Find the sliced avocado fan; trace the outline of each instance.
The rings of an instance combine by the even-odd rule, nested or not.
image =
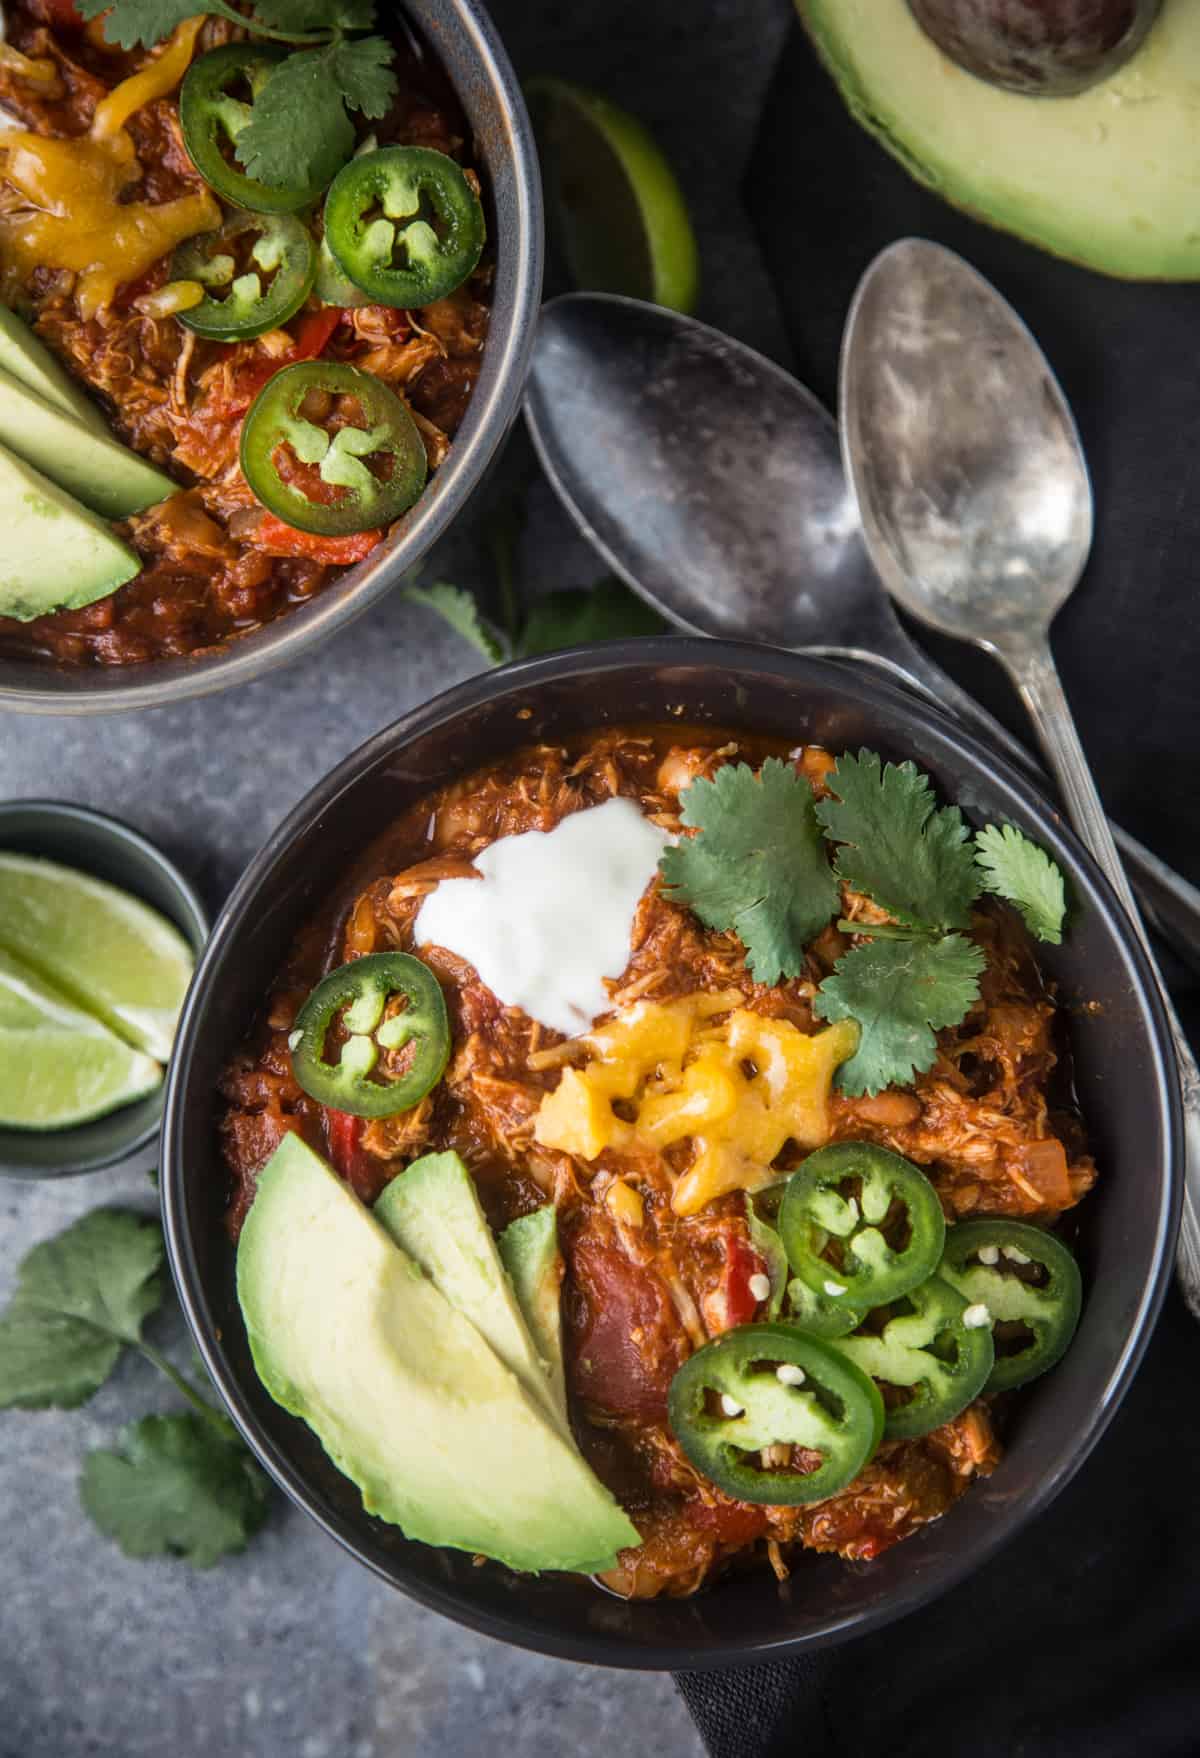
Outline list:
[[[950,62],[916,23],[905,0],[797,0],[802,19],[853,115],[918,179],[958,206],[1049,251],[1111,275],[1134,279],[1189,280],[1200,278],[1200,7],[1195,0],[1167,0],[1143,43],[1124,66],[1083,93],[1068,97],[1027,96],[992,87]]]
[[[548,1377],[555,1406],[565,1421],[567,1412],[562,1336],[561,1297],[563,1265],[558,1246],[556,1211],[552,1203],[510,1223],[497,1240],[498,1249],[543,1368]]]
[[[0,305],[0,366],[35,393],[99,435],[107,437],[109,429],[103,415],[26,323],[7,307]]]
[[[27,622],[55,610],[80,608],[108,595],[141,571],[137,554],[117,539],[107,524],[10,451],[0,445],[0,526],[6,534],[0,561],[0,615]]]
[[[0,442],[104,519],[122,520],[177,493],[177,484],[147,461],[109,435],[97,433],[32,390],[0,365]]]
[[[457,1310],[463,1314],[569,1438],[564,1408],[557,1405],[550,1381],[479,1201],[473,1180],[457,1152],[424,1155],[391,1180],[375,1204],[374,1215],[404,1252],[414,1259]]]
[[[237,1250],[238,1296],[256,1369],[269,1395],[312,1427],[334,1464],[361,1489],[366,1510],[399,1526],[409,1538],[495,1558],[515,1569],[595,1572],[613,1566],[618,1551],[639,1541],[636,1529],[575,1448],[483,1338],[324,1162],[294,1134],[289,1134],[264,1168]]]

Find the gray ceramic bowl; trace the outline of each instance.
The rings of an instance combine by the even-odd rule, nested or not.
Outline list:
[[[52,714],[109,712],[151,706],[209,693],[254,679],[314,648],[389,592],[447,530],[480,482],[520,407],[540,298],[543,254],[541,186],[530,123],[518,81],[484,6],[477,0],[423,0],[412,10],[414,22],[449,75],[474,136],[485,175],[485,204],[496,263],[491,321],[482,370],[465,419],[445,463],[389,542],[310,601],[209,656],[158,660],[134,667],[61,667],[42,661],[0,657],[0,708]]]
[[[638,1668],[694,1669],[783,1656],[872,1629],[920,1605],[974,1570],[1055,1498],[1101,1436],[1136,1370],[1171,1273],[1180,1199],[1179,1085],[1154,977],[1101,873],[1043,797],[966,732],[862,668],[714,640],[676,638],[605,644],[525,662],[473,678],[377,735],[309,793],[249,867],[217,925],[182,1018],[164,1125],[163,1191],[168,1250],[185,1309],[207,1367],[249,1444],[289,1495],[364,1564],[417,1600],[486,1634],[570,1659]],[[533,739],[556,739],[608,724],[678,719],[848,748],[867,745],[894,759],[913,758],[974,821],[1007,820],[1041,841],[1066,873],[1074,907],[1065,946],[1040,951],[1069,1014],[1077,1090],[1103,1180],[1077,1214],[1086,1302],[1078,1335],[1062,1364],[1020,1395],[1000,1468],[936,1521],[868,1566],[804,1554],[784,1584],[765,1567],[731,1577],[691,1599],[626,1603],[570,1576],[529,1577],[405,1540],[397,1529],[366,1515],[356,1488],[334,1468],[309,1430],[270,1401],[253,1371],[234,1290],[234,1258],[221,1218],[229,1190],[215,1132],[219,1071],[260,1007],[288,946],[343,872],[388,821],[426,792]]]
[[[175,924],[199,957],[207,937],[209,924],[204,905],[191,885],[167,857],[142,835],[119,821],[85,807],[52,801],[30,800],[0,804],[0,851],[44,857],[119,886],[155,908]],[[165,1087],[158,1092],[94,1121],[65,1130],[36,1132],[0,1127],[0,1177],[45,1180],[93,1172],[151,1149],[161,1124]]]

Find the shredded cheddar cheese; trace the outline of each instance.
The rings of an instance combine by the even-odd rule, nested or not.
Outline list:
[[[810,1036],[786,1020],[770,1019],[737,1005],[741,996],[698,994],[668,1003],[643,1002],[577,1041],[590,1056],[583,1068],[566,1067],[558,1087],[542,1101],[534,1126],[538,1143],[592,1161],[606,1149],[662,1149],[686,1139],[694,1144],[693,1161],[675,1185],[671,1205],[680,1215],[691,1215],[728,1190],[758,1190],[778,1176],[771,1166],[788,1140],[815,1149],[829,1138],[828,1101],[834,1071],[857,1049],[858,1026],[842,1021]],[[613,1109],[619,1101],[634,1114],[628,1121]]]
[[[112,301],[119,285],[137,278],[186,239],[220,225],[220,209],[208,189],[158,204],[120,199],[142,174],[126,123],[136,110],[173,90],[189,64],[203,17],[182,22],[163,52],[116,87],[97,106],[88,135],[58,139],[18,129],[0,136],[0,173],[28,206],[0,217],[0,256],[25,280],[38,267],[71,271],[77,276],[75,294],[81,317],[90,318]]]

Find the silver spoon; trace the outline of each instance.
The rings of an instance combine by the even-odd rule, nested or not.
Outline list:
[[[889,592],[906,610],[946,634],[977,644],[1002,662],[1027,707],[1076,829],[1117,892],[1152,962],[1153,956],[1054,663],[1049,641],[1050,623],[1081,577],[1091,548],[1093,523],[1091,486],[1075,423],[1059,385],[1033,336],[998,292],[958,256],[933,243],[908,238],[882,251],[861,281],[849,314],[843,343],[840,392],[844,466],[855,491],[870,552]],[[1200,1071],[1164,990],[1180,1068],[1186,1125],[1185,1203],[1178,1261],[1181,1288],[1196,1317],[1200,1312]]]
[[[924,654],[903,628],[864,549],[857,509],[845,482],[835,421],[809,391],[772,362],[720,332],[670,311],[613,295],[571,294],[550,302],[542,311],[525,406],[530,433],[546,473],[578,526],[611,568],[676,624],[699,633],[745,638],[874,664],[965,723],[1028,770],[1031,753]],[[1200,970],[1200,893],[1132,838],[1116,831],[1142,898],[1178,949]]]

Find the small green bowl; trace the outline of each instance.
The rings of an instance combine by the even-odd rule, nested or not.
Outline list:
[[[0,804],[0,851],[46,858],[121,887],[161,912],[177,926],[198,957],[208,936],[209,922],[203,903],[188,881],[156,847],[124,823],[85,807],[52,801],[28,800]],[[155,1141],[160,1128],[166,1082],[155,1093],[93,1121],[62,1130],[41,1132],[0,1127],[0,1178],[47,1180],[95,1172],[137,1155]]]

